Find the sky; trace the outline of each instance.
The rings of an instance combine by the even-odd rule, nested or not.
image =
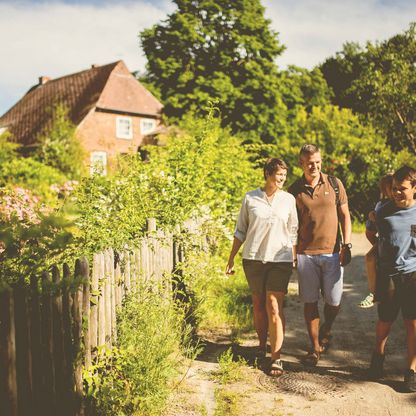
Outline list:
[[[138,35],[140,31],[167,18],[176,8],[170,0],[123,0],[117,1],[99,0],[0,0],[0,116],[20,99],[30,87],[36,84],[40,75],[55,78],[86,69],[93,64],[102,65],[123,59],[131,71],[144,71],[146,60],[140,47]],[[291,64],[312,68],[340,50],[345,42],[352,41],[363,44],[367,41],[383,40],[407,29],[411,20],[416,20],[416,0],[262,0],[273,30],[279,32],[279,40],[288,48],[276,62],[282,69]]]

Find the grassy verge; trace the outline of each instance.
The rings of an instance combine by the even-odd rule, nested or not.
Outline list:
[[[98,415],[159,415],[163,410],[174,383],[184,366],[184,357],[191,356],[196,352],[189,342],[189,331],[183,324],[183,312],[165,290],[159,291],[149,287],[142,287],[137,293],[128,297],[119,316],[117,345],[110,350],[100,350],[91,368],[84,371],[84,378],[92,410]]]
[[[212,329],[222,327],[232,328],[237,334],[252,329],[252,308],[251,295],[241,266],[236,259],[236,273],[231,276],[226,276],[224,272],[226,263],[226,256],[214,255],[210,256],[205,254],[204,257],[196,257],[192,260],[188,270],[195,278],[193,284],[195,295],[198,300],[198,305],[197,309],[199,329]]]

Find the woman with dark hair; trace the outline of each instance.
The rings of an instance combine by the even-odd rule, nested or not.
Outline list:
[[[269,334],[271,349],[270,375],[277,377],[283,374],[283,368],[280,356],[284,337],[285,325],[285,319],[283,311],[283,303],[284,297],[287,292],[289,280],[296,261],[296,249],[298,222],[295,199],[292,195],[283,190],[288,168],[285,162],[276,158],[268,159],[264,167],[265,185],[247,193],[244,198],[240,211],[237,223],[232,247],[226,268],[226,275],[234,274],[234,259],[244,242],[243,254],[243,267],[252,295],[253,306],[254,324],[259,340],[259,356],[266,357],[267,335]]]

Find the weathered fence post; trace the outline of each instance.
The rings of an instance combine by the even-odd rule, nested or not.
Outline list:
[[[0,408],[1,414],[13,416],[17,416],[17,402],[18,404],[16,373],[16,353],[15,336],[14,313],[14,303],[12,291],[8,288],[3,288],[0,293]]]
[[[90,312],[90,291],[89,270],[89,266],[87,260],[83,258],[83,268],[82,272],[84,281],[83,284],[83,297],[82,314],[84,333],[83,332],[84,354],[84,363],[87,368],[91,365],[91,337],[90,333],[91,329]]]
[[[41,328],[42,360],[42,368],[44,384],[43,385],[44,395],[42,404],[44,414],[53,414],[55,407],[55,375],[53,355],[54,350],[53,345],[53,330],[52,307],[51,284],[50,276],[48,272],[42,272],[42,295],[41,318]]]
[[[74,387],[75,383],[74,378],[74,358],[73,339],[72,308],[72,301],[71,288],[73,281],[71,271],[66,262],[63,266],[62,303],[62,314],[64,331],[63,336],[65,362],[64,360],[65,388],[65,396],[66,398],[65,403],[68,409],[68,414],[75,414],[75,406]]]
[[[32,370],[30,342],[30,323],[31,317],[29,313],[27,302],[28,293],[24,279],[20,279],[14,287],[14,302],[16,349],[16,371],[18,394],[18,415],[28,415],[33,412],[32,381]]]
[[[89,272],[88,263],[85,258],[82,259],[77,259],[75,263],[75,282],[76,286],[74,290],[72,311],[74,326],[74,372],[76,396],[77,400],[76,405],[77,415],[82,414],[83,383],[82,380],[82,369],[84,360],[82,358],[83,347],[82,342],[82,334],[83,318],[82,314],[83,300],[83,283],[89,279]]]
[[[103,346],[106,342],[106,323],[105,319],[106,315],[105,310],[105,260],[104,253],[99,253],[98,258],[98,266],[99,288],[100,294],[98,300],[98,346]]]
[[[53,341],[54,347],[53,351],[54,359],[55,376],[56,398],[58,404],[65,403],[67,392],[66,383],[67,383],[66,379],[67,375],[66,370],[67,366],[65,353],[64,338],[63,306],[62,283],[59,269],[56,265],[52,267],[52,280],[54,284],[54,295],[52,300],[53,320]]]
[[[98,344],[98,307],[100,295],[99,288],[100,264],[101,260],[99,254],[94,254],[93,261],[93,265],[91,283],[91,291],[90,296],[91,296],[90,319],[90,348],[94,351]]]
[[[110,348],[112,344],[111,334],[112,336],[112,321],[111,298],[111,276],[113,265],[111,259],[110,250],[106,250],[104,253],[105,259],[105,270],[104,293],[105,315],[105,344]]]
[[[42,371],[42,355],[41,332],[41,318],[40,301],[38,281],[39,281],[38,277],[33,275],[30,279],[30,296],[29,307],[31,324],[30,329],[32,368],[33,401],[32,406],[33,406],[32,410],[34,414],[42,412],[41,410],[43,378]]]
[[[110,289],[111,311],[111,331],[110,335],[111,339],[111,344],[116,343],[117,339],[116,316],[116,290],[115,267],[115,259],[114,250],[110,248],[109,253],[110,272],[109,277]]]
[[[128,250],[124,250],[124,289],[125,295],[130,293],[131,289],[131,271],[130,258],[130,254]]]

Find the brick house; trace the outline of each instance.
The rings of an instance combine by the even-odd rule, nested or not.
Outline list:
[[[27,153],[38,144],[38,136],[51,125],[52,109],[58,104],[64,105],[68,110],[68,117],[76,126],[76,134],[87,154],[90,167],[100,162],[106,171],[107,165],[116,155],[137,152],[140,146],[148,143],[161,127],[160,120],[162,104],[130,73],[123,60],[103,66],[93,65],[90,69],[51,80],[47,77],[40,77],[38,84],[34,86],[8,111],[0,119],[0,127],[9,131],[12,140],[22,145],[22,150]]]

